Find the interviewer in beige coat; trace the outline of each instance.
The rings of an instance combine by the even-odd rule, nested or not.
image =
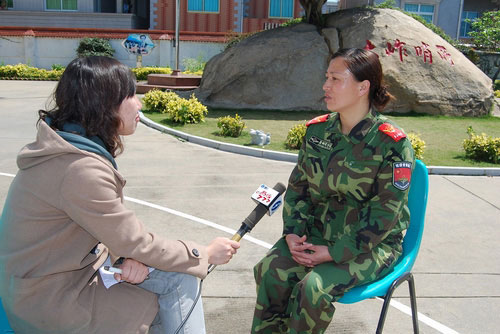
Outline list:
[[[114,157],[124,149],[119,136],[133,134],[138,123],[141,104],[135,94],[135,78],[126,66],[111,58],[103,57],[76,58],[67,66],[54,94],[56,107],[48,111],[41,111],[36,141],[24,147],[19,154],[17,161],[19,170],[10,187],[0,222],[0,295],[10,323],[17,334],[58,333],[159,333],[172,333],[185,315],[197,293],[197,277],[205,278],[209,264],[227,264],[240,244],[225,238],[217,238],[206,247],[189,241],[169,240],[147,231],[134,214],[123,205],[123,188],[125,181],[116,168]],[[119,257],[126,259],[121,263],[122,275],[115,274],[116,279],[126,281],[106,289],[98,271],[109,256],[112,264]],[[181,333],[201,334],[205,332],[201,300]],[[156,268],[145,281],[149,271],[146,266]]]

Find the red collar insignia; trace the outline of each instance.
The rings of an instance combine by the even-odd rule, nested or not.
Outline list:
[[[307,127],[313,124],[326,122],[328,119],[330,115],[331,114],[327,114],[323,115],[316,117],[311,120],[309,120],[306,124]]]
[[[394,141],[398,142],[400,140],[404,138],[406,138],[406,134],[401,130],[396,128],[392,125],[389,123],[384,123],[380,125],[378,129],[382,132],[391,137]]]

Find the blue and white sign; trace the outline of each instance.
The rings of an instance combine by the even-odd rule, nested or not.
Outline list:
[[[277,211],[279,207],[283,204],[283,201],[282,196],[279,196],[272,204],[269,208],[268,212],[269,216],[270,216]]]
[[[127,39],[122,42],[122,45],[129,53],[137,55],[147,55],[151,53],[155,45],[151,39],[148,34],[130,34]]]

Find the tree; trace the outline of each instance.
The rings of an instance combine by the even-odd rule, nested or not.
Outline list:
[[[472,37],[474,46],[479,49],[483,49],[487,51],[491,51],[500,52],[500,11],[491,11],[483,13],[480,18],[472,22],[469,20],[473,31],[469,32],[469,36]],[[500,72],[500,66],[495,73],[492,78],[494,83]]]
[[[79,57],[94,56],[102,56],[113,57],[115,51],[110,44],[109,40],[100,38],[83,38],[80,42],[78,47],[76,51]]]
[[[475,46],[479,49],[484,49],[490,51],[500,51],[500,11],[494,10],[496,11],[486,12],[478,19],[474,21],[469,21],[471,24],[472,30],[469,35],[472,39]]]
[[[315,25],[319,27],[323,27],[322,8],[324,4],[325,4],[326,0],[299,0],[299,1],[305,12],[305,17],[304,22]]]
[[[500,51],[500,11],[492,11],[483,13],[481,17],[474,21],[468,21],[471,23],[472,31],[468,34],[473,40],[474,45],[479,49],[483,49],[489,51]]]

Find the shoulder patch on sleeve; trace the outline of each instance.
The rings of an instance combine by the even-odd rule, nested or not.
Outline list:
[[[331,114],[326,114],[314,118],[308,121],[306,124],[307,127],[313,124],[322,123],[327,121],[330,115]]]
[[[393,186],[398,189],[403,191],[409,188],[411,180],[411,174],[412,162],[405,161],[401,162],[393,162]]]
[[[390,137],[395,141],[397,142],[402,139],[406,138],[406,134],[401,130],[397,128],[395,128],[392,124],[388,123],[384,123],[380,125],[378,129]]]

